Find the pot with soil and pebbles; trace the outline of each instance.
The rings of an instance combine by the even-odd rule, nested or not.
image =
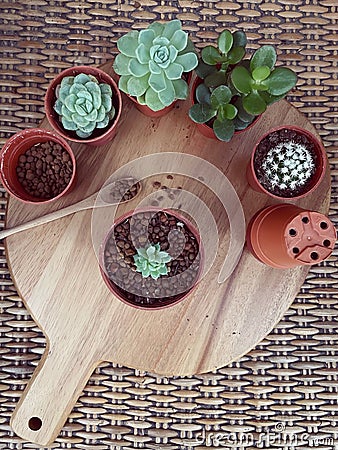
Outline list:
[[[96,146],[105,144],[112,140],[116,132],[116,128],[122,111],[122,100],[120,91],[112,77],[100,69],[88,66],[76,66],[63,71],[52,80],[46,92],[44,104],[47,119],[54,130],[66,139],[75,142]]]
[[[286,125],[268,131],[259,141],[255,146],[251,156],[251,159],[247,167],[247,179],[251,187],[255,190],[275,198],[292,199],[299,199],[313,192],[318,186],[322,180],[325,174],[327,165],[327,156],[324,148],[322,144],[313,134],[308,131],[295,126]]]
[[[303,265],[311,265],[316,264],[328,258],[332,253],[337,237],[335,228],[331,221],[324,215],[318,212],[306,210],[294,205],[285,203],[271,206],[264,208],[260,211],[251,219],[247,231],[247,245],[252,254],[261,262],[269,266],[276,268],[290,268]]]
[[[192,290],[198,282],[202,266],[202,250],[199,235],[191,223],[184,217],[171,210],[159,210],[151,207],[126,214],[117,220],[107,235],[100,249],[100,267],[103,278],[109,289],[123,302],[133,307],[150,310],[161,309],[176,304],[184,299]]]
[[[1,151],[0,158],[0,174],[1,180],[6,190],[17,199],[27,203],[32,203],[39,204],[54,201],[69,192],[75,186],[76,164],[76,160],[71,148],[64,139],[52,132],[41,129],[27,129],[15,134],[6,142]]]

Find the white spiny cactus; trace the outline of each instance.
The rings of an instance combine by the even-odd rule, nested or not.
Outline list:
[[[297,189],[306,183],[310,179],[314,172],[315,166],[312,154],[305,145],[295,143],[294,141],[280,143],[276,146],[270,149],[266,155],[262,164],[262,168],[273,189],[277,187],[282,190],[293,190]]]

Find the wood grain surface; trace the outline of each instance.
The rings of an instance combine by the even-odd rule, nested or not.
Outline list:
[[[244,354],[265,337],[282,316],[298,292],[308,271],[308,267],[282,271],[266,267],[254,259],[245,248],[236,270],[224,284],[217,283],[217,276],[229,246],[229,233],[227,216],[211,193],[196,181],[173,174],[171,181],[164,174],[147,179],[139,196],[119,208],[119,215],[133,208],[154,189],[154,180],[164,185],[189,189],[207,203],[217,222],[220,244],[213,266],[185,301],[173,307],[156,311],[142,311],[127,306],[114,297],[102,280],[91,240],[91,211],[84,211],[6,238],[7,260],[17,288],[31,314],[44,332],[48,343],[46,351],[23,395],[13,416],[11,424],[15,432],[25,439],[45,445],[53,441],[65,421],[95,366],[101,361],[106,360],[132,367],[167,375],[186,375],[204,372],[223,366]],[[228,178],[236,189],[248,221],[258,209],[275,202],[249,188],[245,176],[245,170],[252,148],[259,136],[270,128],[284,124],[294,124],[315,133],[313,126],[295,109],[285,101],[272,105],[253,128],[237,136],[228,144],[203,138],[187,116],[189,101],[181,102],[175,110],[160,119],[151,119],[141,115],[124,95],[124,108],[117,135],[111,143],[102,147],[92,148],[81,145],[72,145],[78,162],[78,182],[74,191],[54,204],[44,206],[26,205],[11,198],[8,203],[7,227],[11,227],[78,201],[97,191],[116,169],[136,158],[158,152],[169,151],[199,156],[218,167]],[[301,206],[327,213],[330,195],[329,172],[316,193],[296,203]],[[32,417],[40,418],[42,426],[38,431],[30,430],[29,421]],[[102,67],[109,73],[111,62]],[[45,120],[41,127],[49,128]]]

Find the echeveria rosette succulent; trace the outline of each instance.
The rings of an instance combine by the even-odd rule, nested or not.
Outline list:
[[[242,106],[247,113],[254,115],[258,115],[264,112],[268,105],[283,98],[297,83],[297,75],[290,69],[283,67],[275,67],[277,56],[274,47],[268,45],[264,45],[254,53],[249,62],[244,62],[233,69],[231,73],[231,80],[232,86],[241,98]]]
[[[156,280],[162,275],[167,275],[168,271],[167,263],[171,261],[171,256],[166,252],[160,250],[160,244],[149,245],[149,246],[145,248],[141,248],[137,249],[137,253],[134,257],[135,266],[137,271],[141,273],[143,278],[151,277]]]
[[[209,88],[203,83],[196,88],[196,97],[197,103],[192,106],[189,111],[189,115],[192,120],[197,123],[206,123],[214,118],[212,126],[217,139],[224,141],[230,141],[235,131],[235,124],[234,119],[238,112],[236,107],[230,103],[232,96],[231,90],[226,85],[219,86],[210,92]]]
[[[90,137],[94,130],[97,128],[101,129],[106,127],[111,119],[115,116],[115,109],[112,102],[112,89],[107,83],[99,83],[94,76],[81,73],[74,77],[70,76],[63,78],[60,85],[56,89],[56,95],[57,99],[54,106],[54,110],[59,114],[62,125],[66,130],[75,131],[77,136],[84,139]]]
[[[186,99],[188,95],[188,85],[182,77],[182,73],[191,71],[197,66],[198,61],[193,44],[188,38],[188,34],[183,31],[179,20],[173,20],[165,24],[154,22],[147,29],[139,31],[131,31],[118,39],[117,46],[120,53],[116,56],[113,67],[116,73],[120,75],[119,84],[120,90],[136,98],[139,103],[146,105],[154,111],[158,111],[170,105],[177,99]]]

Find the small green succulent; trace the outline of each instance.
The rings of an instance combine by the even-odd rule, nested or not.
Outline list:
[[[149,245],[149,246],[145,248],[141,248],[137,249],[137,253],[134,257],[134,261],[136,266],[136,270],[141,273],[143,278],[151,277],[156,280],[162,275],[166,275],[168,272],[168,267],[165,265],[172,260],[171,256],[166,252],[160,250],[160,244]]]
[[[57,99],[54,105],[54,110],[59,114],[62,125],[67,130],[75,131],[78,137],[83,138],[88,138],[96,128],[105,128],[109,122],[115,115],[115,109],[112,102],[112,89],[107,83],[99,83],[94,76],[81,73],[74,77],[70,76],[63,78],[60,85],[56,89],[56,95]]]
[[[266,106],[279,100],[285,96],[296,84],[297,80],[297,75],[290,69],[283,67],[275,67],[277,56],[274,47],[268,45],[264,45],[253,54],[249,62],[235,67],[231,73],[231,81],[234,88],[241,97],[243,107],[246,112],[253,115],[258,115],[262,113],[266,110]]]
[[[292,141],[282,142],[271,148],[267,153],[263,160],[261,167],[264,174],[264,185],[269,191],[277,188],[281,190],[289,190],[293,191],[300,188],[313,176],[315,169],[315,165],[313,156],[306,146],[299,144]]]
[[[179,20],[173,20],[163,24],[156,22],[152,23],[147,29],[139,31],[133,30],[118,39],[117,46],[120,53],[116,56],[113,67],[116,73],[120,75],[119,84],[120,90],[136,98],[139,103],[147,106],[154,111],[158,111],[170,105],[177,99],[186,99],[188,95],[188,85],[182,77],[182,73],[191,71],[197,66],[198,61],[193,44],[188,38],[188,34],[183,31]]]
[[[233,120],[237,114],[237,109],[234,105],[230,103],[232,96],[231,90],[226,85],[219,86],[210,93],[209,88],[202,83],[196,88],[196,98],[198,102],[191,107],[189,111],[189,115],[192,120],[197,123],[205,123],[214,118],[213,125],[213,129],[216,136],[219,140],[228,141],[232,138],[235,130],[235,123]]]

